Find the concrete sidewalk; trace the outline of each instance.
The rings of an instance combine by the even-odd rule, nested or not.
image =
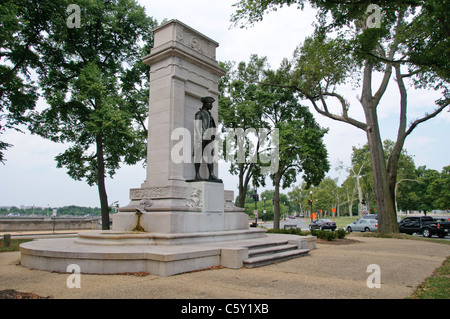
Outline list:
[[[151,275],[141,277],[130,275],[81,275],[81,288],[67,288],[67,280],[70,274],[61,274],[27,269],[19,265],[20,252],[0,253],[0,290],[13,289],[23,292],[30,292],[46,297],[69,299],[74,298],[128,298],[184,299],[189,298],[256,299],[328,298],[341,298],[352,299],[379,298],[383,299],[404,298],[410,296],[416,286],[432,274],[450,254],[450,246],[422,241],[391,239],[369,238],[350,236],[355,242],[345,245],[318,243],[316,249],[310,252],[308,256],[258,268],[248,269],[214,269],[182,274],[170,277],[162,277]],[[368,288],[366,282],[371,273],[367,273],[367,267],[373,263],[381,268],[381,288]]]

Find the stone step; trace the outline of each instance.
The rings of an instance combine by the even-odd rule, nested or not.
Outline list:
[[[308,249],[296,249],[292,250],[287,250],[279,252],[273,252],[253,257],[250,257],[243,261],[244,265],[249,268],[259,267],[270,264],[276,263],[305,255],[307,255],[310,250]],[[250,256],[250,251],[249,254]]]
[[[288,243],[289,242],[284,239],[279,239],[277,240],[272,240],[265,242],[257,242],[251,243],[244,245],[250,250],[254,250],[262,248],[269,247],[280,246],[288,244]]]
[[[262,255],[269,255],[275,253],[292,250],[294,250],[298,249],[298,245],[283,244],[285,245],[274,245],[270,246],[266,245],[267,246],[261,247],[261,246],[255,249],[256,248],[249,249],[249,257],[254,257]]]

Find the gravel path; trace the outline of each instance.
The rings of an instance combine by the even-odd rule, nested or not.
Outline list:
[[[153,298],[160,299],[209,298],[233,299],[254,298],[263,299],[270,298],[339,298],[354,299],[379,298],[383,299],[404,298],[410,296],[416,286],[432,274],[450,254],[450,246],[421,241],[356,237],[352,237],[353,243],[342,245],[323,243],[317,243],[317,249],[310,252],[308,256],[258,268],[237,270],[221,268],[182,274],[170,277],[121,275],[81,275],[81,288],[67,288],[68,275],[27,269],[19,265],[20,252],[0,253],[0,291],[13,289],[17,291],[31,293],[44,297],[69,299],[74,298]],[[381,273],[381,288],[368,288],[366,282],[369,275],[366,268],[372,264],[380,265]]]

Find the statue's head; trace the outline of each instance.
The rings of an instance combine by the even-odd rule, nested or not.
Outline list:
[[[207,110],[211,110],[213,106],[213,104],[215,100],[213,97],[208,96],[206,97],[202,97],[201,100],[202,104],[203,102],[203,107],[209,109]]]

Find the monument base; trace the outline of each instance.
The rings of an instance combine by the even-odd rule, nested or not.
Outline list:
[[[261,238],[266,237],[265,230],[261,229],[246,229],[248,230],[232,231],[191,232],[187,233],[153,233],[102,231],[96,231],[80,233],[78,239],[74,242],[85,244],[111,246],[131,245],[150,246],[154,245],[159,246],[174,246],[185,245],[208,244],[212,243]]]
[[[166,212],[161,211],[155,212],[144,213],[139,217],[136,213],[118,213],[113,216],[113,225],[112,230],[117,231],[131,231],[135,230],[138,223],[138,219],[140,218],[140,225],[145,232],[156,233],[170,233],[174,234],[181,233],[190,233],[220,231],[227,231],[244,230],[248,229],[248,215],[244,213],[213,213],[191,212]]]
[[[259,266],[305,255],[315,247],[315,237],[311,236],[302,237],[291,235],[267,234],[264,229],[255,228],[249,229],[249,216],[233,205],[233,192],[224,191],[223,184],[201,181],[175,187],[135,189],[131,191],[131,203],[113,216],[113,231],[93,231],[79,233],[77,238],[39,240],[20,244],[21,264],[27,268],[51,271],[66,272],[69,265],[74,264],[78,265],[82,273],[100,274],[140,272],[147,272],[155,275],[166,276],[218,266],[234,268]]]
[[[315,248],[316,237],[275,234],[265,234],[265,230],[257,229],[244,231],[177,234],[156,234],[129,232],[100,231],[85,233],[80,233],[78,238],[64,238],[35,240],[20,245],[21,257],[21,265],[30,269],[61,272],[67,272],[69,265],[75,264],[79,266],[81,273],[92,274],[114,274],[138,272],[146,272],[150,274],[162,276],[169,276],[186,272],[205,269],[216,266],[221,266],[229,268],[253,267],[281,261],[305,255],[311,250]]]
[[[154,233],[191,233],[217,231],[231,231],[248,229],[248,215],[244,213],[243,209],[235,207],[232,201],[234,196],[232,191],[225,191],[222,183],[203,181],[193,181],[179,186],[162,188],[152,187],[137,189],[132,189],[130,195],[131,201],[128,206],[120,208],[118,213],[113,215],[113,231],[132,231],[136,230]]]
[[[291,235],[267,234],[264,229],[255,228],[249,229],[249,216],[233,205],[233,192],[224,192],[222,184],[201,181],[189,183],[185,186],[161,188],[144,188],[131,191],[131,203],[113,216],[113,231],[95,231],[78,233],[78,238],[37,240],[21,244],[21,264],[27,268],[50,271],[66,272],[69,265],[74,264],[78,265],[83,273],[99,274],[141,272],[147,272],[155,275],[166,276],[218,266],[222,266],[230,268],[253,267],[297,257],[307,254],[309,250],[315,248],[315,237],[311,236],[302,237]]]

